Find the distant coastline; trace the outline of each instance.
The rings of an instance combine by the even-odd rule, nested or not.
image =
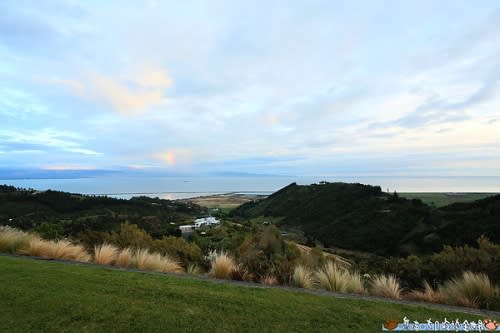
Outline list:
[[[379,186],[386,192],[400,192],[481,193],[500,193],[500,176],[441,176],[437,177],[421,176],[315,176],[277,177],[265,176],[261,177],[255,176],[239,176],[153,177],[124,177],[113,175],[114,176],[64,179],[0,179],[0,184],[4,184],[24,188],[31,188],[37,190],[45,190],[49,189],[68,192],[95,195],[105,195],[120,198],[128,198],[135,196],[142,195],[167,199],[180,199],[211,195],[232,193],[268,195],[293,182],[303,185],[317,183],[321,181],[336,182],[359,183]]]

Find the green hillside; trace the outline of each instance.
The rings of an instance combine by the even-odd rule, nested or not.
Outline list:
[[[485,317],[468,314],[453,313],[417,306],[356,299],[343,299],[286,290],[248,287],[180,277],[134,272],[128,272],[93,266],[69,265],[56,262],[39,261],[23,258],[0,257],[0,309],[0,331],[13,333],[39,331],[54,332],[236,332],[379,332],[383,321],[391,319],[401,320],[404,316],[417,320],[452,318],[474,320]]]
[[[178,225],[192,220],[205,211],[200,206],[196,205],[146,197],[136,197],[129,200],[118,199],[101,196],[91,196],[55,191],[39,191],[19,189],[11,186],[0,185],[0,225],[8,225],[25,230],[34,230],[46,237],[53,238],[65,236],[83,238],[94,238],[96,232],[106,232],[119,230],[122,223],[136,224],[155,238],[160,238],[167,235],[179,235]]]
[[[281,217],[280,225],[301,229],[310,240],[318,240],[326,246],[374,253],[385,256],[431,253],[442,249],[445,244],[456,246],[467,244],[474,244],[479,236],[484,235],[492,239],[498,239],[500,235],[500,196],[495,196],[469,203],[458,203],[440,208],[433,208],[416,199],[411,200],[382,192],[380,187],[358,184],[334,183],[324,183],[302,186],[293,183],[263,200],[242,205],[232,214],[246,220],[260,216]]]

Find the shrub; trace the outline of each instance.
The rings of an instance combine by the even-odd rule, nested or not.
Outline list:
[[[346,269],[338,267],[335,263],[327,262],[315,275],[318,285],[322,288],[329,291],[361,293],[365,291],[363,283],[361,277],[358,272],[351,273]]]
[[[444,283],[444,285],[440,288],[440,292],[445,296],[446,303],[471,307],[478,308],[476,307],[488,308],[489,303],[488,301],[498,292],[498,288],[493,285],[487,275],[480,273],[479,274],[468,271],[466,271],[459,277],[450,280]]]
[[[43,238],[46,239],[57,239],[63,237],[64,231],[62,225],[59,224],[43,223],[34,228],[34,231]]]
[[[254,274],[249,272],[246,268],[241,265],[238,265],[231,273],[231,279],[234,280],[241,281],[245,281],[249,282],[254,281]]]
[[[64,239],[59,241],[51,242],[52,250],[50,256],[52,258],[58,259],[73,260],[79,261],[86,262],[90,260],[90,256],[85,250],[83,246],[73,244],[69,241]]]
[[[438,290],[434,290],[427,281],[424,281],[424,290],[413,290],[406,294],[405,297],[406,298],[414,300],[427,302],[438,303],[443,303],[444,301],[444,297],[442,293]]]
[[[110,243],[118,245],[121,248],[129,247],[136,248],[150,248],[152,243],[152,237],[148,233],[141,229],[135,224],[122,224],[119,233],[114,232],[108,237]]]
[[[0,250],[6,252],[24,254],[59,259],[63,259],[81,261],[89,261],[90,257],[89,255],[82,246],[73,244],[67,240],[51,241],[44,240],[33,234],[31,234],[9,227],[2,227],[0,229]]]
[[[225,252],[223,251],[218,254],[215,254],[211,262],[211,268],[209,274],[210,276],[221,279],[232,279],[232,272],[237,270],[238,268],[233,258]]]
[[[163,254],[165,254],[178,259],[182,261],[186,265],[194,263],[199,263],[202,259],[202,253],[200,249],[196,244],[187,242],[182,238],[170,236],[165,236],[160,240],[156,240],[152,242],[151,250]]]
[[[118,252],[115,263],[115,265],[121,267],[125,268],[134,267],[136,266],[136,261],[134,257],[134,254],[131,248],[125,248]]]
[[[116,260],[119,253],[119,250],[115,246],[105,243],[95,247],[94,252],[94,262],[98,264],[106,265],[110,265],[115,263]]]
[[[395,276],[391,275],[382,275],[384,274],[375,276],[371,283],[371,293],[374,295],[392,298],[396,299],[400,299],[402,290],[400,284],[398,280]]]
[[[24,248],[28,246],[29,242],[34,236],[27,233],[11,227],[9,226],[0,226],[0,252],[15,253]]]
[[[262,284],[269,285],[271,286],[278,285],[278,280],[274,275],[268,274],[260,278],[259,282]]]
[[[31,256],[46,257],[51,257],[53,250],[53,244],[54,242],[41,239],[37,237],[33,237],[29,242],[27,246],[20,250],[19,253]]]
[[[189,264],[187,268],[187,274],[192,275],[200,275],[201,273],[201,268],[196,264]]]
[[[431,281],[435,284],[440,284],[462,274],[464,266],[472,271],[487,274],[493,283],[500,283],[500,244],[496,244],[481,236],[477,241],[477,247],[466,245],[459,247],[444,246],[441,252],[425,256],[410,256],[406,258],[391,258],[385,268],[386,272],[397,274],[405,284],[411,288],[418,288],[423,280]]]
[[[312,288],[314,281],[312,272],[305,266],[301,265],[297,265],[294,269],[294,271],[292,277],[292,284],[297,287],[304,288]]]
[[[168,256],[166,255],[160,255],[162,262],[162,272],[175,273],[182,273],[185,271],[179,263]]]
[[[146,249],[138,249],[135,254],[135,260],[139,269],[161,272],[178,273],[183,272],[182,268],[178,263],[167,256],[163,256],[158,253],[151,253]]]

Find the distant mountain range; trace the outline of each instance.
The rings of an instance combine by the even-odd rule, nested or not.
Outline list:
[[[303,186],[293,183],[263,200],[244,204],[233,212],[233,216],[243,218],[252,218],[260,216],[283,217],[279,225],[301,229],[310,240],[318,240],[326,246],[354,250],[370,252],[385,256],[398,256],[430,253],[441,250],[444,245],[457,246],[467,244],[475,244],[478,237],[485,235],[496,243],[500,238],[500,195],[490,197],[470,203],[458,203],[439,208],[433,208],[416,199],[408,200],[397,195],[383,192],[380,187],[360,184],[334,183],[323,183]]]

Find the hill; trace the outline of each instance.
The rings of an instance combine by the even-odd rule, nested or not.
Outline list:
[[[188,221],[192,221],[197,216],[201,215],[205,210],[198,205],[146,197],[135,197],[128,200],[118,199],[102,196],[91,196],[55,191],[40,191],[20,189],[10,186],[0,185],[0,225],[8,225],[25,230],[35,230],[45,237],[52,238],[66,236],[82,238],[85,232],[89,238],[93,232],[105,232],[119,230],[122,223],[136,224],[157,239],[167,235],[178,235],[178,225]]]
[[[233,332],[379,332],[384,320],[394,319],[401,321],[404,316],[424,323],[429,318],[442,321],[445,317],[471,320],[484,319],[484,315],[467,314],[427,308],[423,306],[407,305],[360,299],[347,299],[272,288],[259,288],[167,275],[122,271],[97,266],[73,265],[22,258],[0,257],[0,282],[2,286],[0,290],[0,331],[12,333],[34,331],[109,332],[198,332],[202,331]]]
[[[280,218],[279,226],[297,228],[303,231],[311,241],[318,240],[326,246],[374,253],[385,256],[393,256],[430,253],[441,250],[444,244],[457,246],[467,244],[474,244],[479,236],[485,235],[493,239],[500,237],[500,196],[495,196],[469,203],[458,203],[438,208],[433,208],[416,199],[409,200],[394,194],[383,193],[380,187],[360,184],[332,183],[323,183],[303,186],[293,183],[263,200],[244,204],[233,212],[233,216],[248,219],[262,216]]]

